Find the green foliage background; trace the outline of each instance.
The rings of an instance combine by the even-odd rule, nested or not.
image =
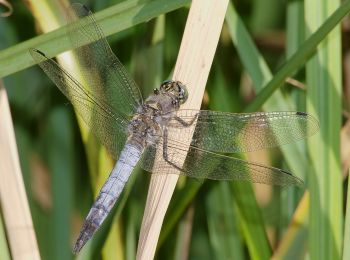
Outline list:
[[[303,142],[245,156],[249,158],[289,170],[306,181],[306,189],[270,187],[250,184],[208,181],[204,183],[188,179],[180,179],[163,226],[156,255],[156,259],[268,259],[272,257],[284,259],[347,259],[349,255],[349,221],[345,222],[345,194],[342,190],[347,186],[341,173],[349,169],[340,167],[350,158],[343,158],[340,152],[340,132],[343,112],[348,110],[349,98],[345,83],[349,82],[348,60],[344,57],[349,54],[348,27],[340,28],[340,20],[350,11],[350,2],[329,0],[282,1],[278,0],[236,0],[230,2],[202,106],[208,109],[233,112],[266,110],[270,111],[297,110],[310,112],[320,120],[321,131],[307,143]],[[77,121],[72,108],[64,97],[37,66],[30,67],[33,63],[27,51],[30,47],[43,48],[47,54],[53,56],[70,48],[63,28],[37,38],[39,28],[50,19],[64,23],[56,0],[47,0],[43,16],[34,22],[33,11],[21,1],[14,1],[14,15],[0,20],[0,73],[9,94],[23,173],[42,259],[72,259],[71,246],[96,193],[113,163]],[[175,63],[190,4],[189,0],[129,0],[125,1],[102,0],[86,3],[94,12],[116,54],[130,72],[146,96],[165,79],[169,78]],[[82,259],[134,259],[150,176],[136,169],[120,201],[102,228],[77,258]],[[305,89],[300,89],[284,81],[290,76],[302,83]],[[0,227],[2,252],[8,252],[5,231]]]

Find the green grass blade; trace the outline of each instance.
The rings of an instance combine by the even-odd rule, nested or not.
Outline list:
[[[246,27],[234,8],[234,7],[230,2],[227,12],[226,16],[226,20],[231,38],[236,48],[241,61],[248,73],[252,80],[255,91],[257,92],[261,91],[266,84],[271,80],[273,76],[265,60],[258,50]],[[279,90],[276,90],[269,99],[262,107],[267,111],[273,108],[277,108],[281,110],[292,110],[294,106],[291,101],[287,99],[283,96]]]
[[[149,72],[150,71],[145,70],[145,74],[149,74],[153,75],[152,79],[147,82],[150,86],[159,86],[162,81],[164,80],[163,75],[164,48],[165,26],[165,15],[160,15],[156,20],[154,31],[152,38],[152,45],[149,52],[150,56],[149,57],[153,60],[154,64],[155,65],[150,67],[154,70]]]
[[[229,183],[225,182],[222,182],[215,184],[209,193],[206,200],[206,213],[208,225],[208,229],[210,242],[213,249],[213,254],[215,259],[244,259],[244,250],[237,224],[238,224],[238,219],[235,211],[236,207],[234,207],[232,202],[235,200],[230,190]]]
[[[283,227],[280,231],[281,241],[280,239],[278,247],[274,253],[273,258],[280,259],[300,259],[304,256],[307,246],[307,226],[308,220],[309,204],[305,202],[310,200],[307,192],[305,192],[300,200],[296,193],[292,194],[282,191],[281,196],[285,195],[290,196],[281,201],[280,205],[283,216],[287,216],[284,219],[290,220],[287,231]],[[289,1],[287,7],[287,20],[286,57],[289,58],[295,53],[304,41],[305,37],[304,3],[300,1]],[[300,173],[304,173],[303,179],[308,173],[308,160],[302,160],[302,164],[298,163],[299,158],[308,158],[307,155],[306,143],[302,141],[301,145],[298,145],[299,150],[294,152],[292,151],[289,152],[284,149],[284,155],[290,165],[302,165],[296,172],[300,177]],[[306,104],[305,91],[298,88],[294,88],[290,90],[290,95],[295,104],[296,111],[306,111]],[[299,73],[292,77],[302,81],[305,81],[301,73]],[[295,204],[298,203],[298,206],[293,215]],[[289,219],[293,216],[292,220]]]
[[[267,83],[263,89],[256,97],[246,110],[248,112],[256,111],[269,99],[276,89],[282,86],[288,76],[290,76],[308,60],[315,52],[317,47],[326,36],[334,29],[350,10],[350,0],[343,2],[343,4],[337,8],[321,26],[318,30],[313,33],[300,47],[297,52],[293,55],[286,62],[279,70],[271,80]]]
[[[244,24],[234,8],[233,4],[230,2],[227,9],[226,18],[226,22],[232,40],[236,48],[241,61],[245,68],[248,72],[252,80],[254,86],[257,90],[261,90],[262,86],[266,84],[270,79],[272,75],[265,61],[262,56],[261,56]]]
[[[3,223],[3,218],[1,212],[0,213],[0,259],[6,260],[10,260],[11,259],[9,250],[6,237],[6,232]]]
[[[273,80],[272,74],[267,65],[267,64],[255,45],[244,24],[231,4],[230,4],[227,12],[226,19],[230,34],[233,42],[241,59],[241,61],[252,79],[255,91],[261,91],[266,83]],[[280,147],[289,166],[292,172],[299,176],[300,176],[307,171],[308,161],[305,155],[305,147],[300,143],[296,144]],[[292,111],[296,109],[296,107],[292,102],[292,100],[287,98],[281,93],[279,89],[277,89],[272,95],[263,105],[264,110],[269,111]]]
[[[266,0],[262,1],[256,1],[252,6],[252,17],[250,22],[252,30],[255,35],[260,35],[269,31],[275,29],[276,25],[283,14],[284,2],[277,0]]]
[[[262,87],[272,80],[272,75],[264,59],[256,47],[245,26],[232,5],[229,5],[226,18],[230,34],[238,53],[245,68],[248,72],[253,82],[254,89],[259,92],[262,88]],[[302,143],[295,144],[281,147],[284,157],[290,168],[296,175],[300,176],[307,173],[308,165],[308,161],[305,155],[305,148]],[[269,111],[274,111],[278,110],[287,111],[295,110],[295,106],[292,102],[292,100],[287,98],[277,89],[263,106],[264,110]],[[259,240],[265,241],[266,235],[262,230],[260,233],[262,237],[258,238],[259,233],[256,234],[255,229],[249,226],[249,222],[245,223],[241,224],[246,225],[245,230],[245,238],[248,239],[248,247],[251,251],[249,252],[253,253],[260,250],[258,245],[261,244]],[[288,198],[295,195],[287,190],[283,193],[287,193]],[[253,191],[246,190],[243,194],[248,194]],[[268,243],[265,242],[266,248],[268,253]],[[254,210],[255,214],[260,214],[258,210]],[[292,212],[289,210],[289,218],[291,218]],[[253,196],[251,200],[255,200]],[[244,203],[242,203],[242,207],[244,207]]]
[[[248,247],[249,255],[251,259],[270,259],[271,255],[271,250],[265,229],[263,218],[255,197],[254,191],[251,184],[243,182],[241,183],[237,182],[233,182],[230,186],[232,194],[235,198],[237,206],[237,213],[239,217],[239,224],[242,230],[243,235]]]
[[[124,229],[123,223],[120,218],[115,218],[115,219],[110,230],[109,231],[108,236],[103,247],[102,256],[103,259],[118,259],[122,260],[126,258],[124,258],[125,252],[124,248],[125,248],[124,244],[125,242],[122,235],[123,234],[122,230]]]
[[[167,212],[157,245],[157,250],[164,243],[168,236],[172,234],[173,229],[178,221],[181,217],[190,203],[194,198],[202,184],[202,183],[194,181],[188,181],[185,186],[179,192],[177,191],[175,192]]]
[[[48,166],[50,167],[52,175],[52,194],[54,207],[53,208],[52,225],[54,239],[51,240],[52,243],[53,255],[52,259],[68,259],[72,256],[70,236],[71,224],[71,214],[73,206],[73,179],[75,171],[74,162],[75,163],[73,133],[73,122],[66,108],[53,110],[50,116],[46,143],[48,154]]]
[[[237,184],[232,184],[232,191],[237,199],[237,211],[239,214],[240,224],[242,227],[242,231],[247,244],[250,255],[253,258],[268,259],[271,254],[268,240],[264,228],[264,223],[262,219],[261,213],[256,201],[251,185],[235,183]],[[257,90],[269,81],[272,75],[266,63],[255,46],[243,22],[238,15],[233,6],[231,2],[227,9],[226,20],[231,37],[242,62],[252,79],[255,89]],[[280,102],[281,94],[279,93],[274,93],[276,102]],[[250,214],[254,219],[254,221],[248,221],[251,219]]]
[[[309,150],[315,171],[310,171],[309,178],[310,201],[309,232],[309,247],[311,259],[337,259],[341,258],[343,216],[342,211],[342,178],[341,173],[340,150],[341,104],[342,79],[341,40],[340,27],[338,24],[333,32],[325,34],[328,36],[319,47],[314,57],[306,65],[307,101],[307,107],[309,112],[317,116],[320,122],[320,133],[309,140]],[[344,14],[350,7],[350,2],[346,1],[340,6],[340,1],[330,0],[311,0],[305,2],[305,17],[308,30],[306,34],[312,34],[311,39],[326,27],[331,30],[330,21]]]
[[[343,251],[343,256],[342,258],[343,260],[350,259],[350,217],[350,181],[348,181],[347,193],[347,197],[346,201],[347,201],[346,207],[345,224],[344,232]]]
[[[304,3],[300,1],[289,1],[287,7],[287,14],[286,51],[286,55],[287,59],[291,57],[298,49],[305,40],[305,31],[304,8]],[[291,96],[295,102],[297,111],[306,111],[306,100],[305,96],[306,94],[304,90],[298,88],[294,88],[291,92]],[[302,77],[302,73],[296,73],[296,75],[290,75],[297,80],[304,81],[304,78]]]
[[[171,1],[161,0],[144,1],[134,0],[130,0],[96,13],[96,19],[102,28],[106,36],[113,34],[147,21],[160,15],[177,9],[190,3],[190,0],[175,0]],[[68,38],[66,36],[66,28],[62,27],[54,31],[31,39],[4,50],[0,51],[0,78],[19,71],[34,65],[34,62],[28,53],[28,49],[33,48],[43,49],[50,58],[60,53],[71,49],[71,45]]]
[[[137,237],[137,232],[138,232],[137,228],[139,221],[139,213],[137,210],[137,203],[134,201],[129,201],[127,216],[128,216],[126,223],[125,232],[126,233],[125,240],[125,259],[127,260],[131,260],[136,259]]]
[[[289,3],[288,1],[287,12],[287,32],[286,39],[287,43],[286,50],[286,55],[288,58],[292,56],[298,49],[300,46],[300,44],[304,42],[305,38],[305,34],[304,11],[303,2],[299,1],[290,1]]]

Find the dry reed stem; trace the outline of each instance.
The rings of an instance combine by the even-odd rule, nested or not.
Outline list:
[[[6,92],[0,81],[0,162],[0,201],[8,238],[9,246],[11,251],[12,259],[19,260],[33,260],[40,259],[40,257],[34,230],[26,194],[19,162],[18,154],[12,121]]]
[[[191,5],[181,45],[174,72],[173,79],[181,81],[187,86],[189,94],[189,99],[181,108],[186,108],[199,109],[203,96],[206,83],[217,45],[222,27],[228,3],[228,0],[221,0],[217,1],[207,0],[194,0]],[[155,175],[154,174],[151,179],[140,235],[137,253],[137,259],[153,259],[159,235],[165,214],[178,179],[178,175],[174,174]],[[188,141],[188,136],[183,138]]]

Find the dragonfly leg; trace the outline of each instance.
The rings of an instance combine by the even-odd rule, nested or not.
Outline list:
[[[163,130],[163,159],[168,163],[177,169],[177,170],[182,171],[181,167],[180,167],[174,163],[169,160],[168,155],[167,145],[168,141],[168,131],[166,127]]]
[[[174,119],[180,123],[182,125],[186,127],[188,127],[192,125],[197,118],[198,116],[198,112],[190,122],[187,122],[181,118],[177,116],[174,117]]]

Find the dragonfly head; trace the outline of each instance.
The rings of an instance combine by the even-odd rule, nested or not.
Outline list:
[[[174,98],[174,102],[178,104],[179,105],[181,105],[186,102],[186,101],[188,97],[188,92],[186,86],[179,81],[175,81],[169,80],[163,82],[160,87],[159,90],[155,90],[155,94],[165,94],[170,96]]]

